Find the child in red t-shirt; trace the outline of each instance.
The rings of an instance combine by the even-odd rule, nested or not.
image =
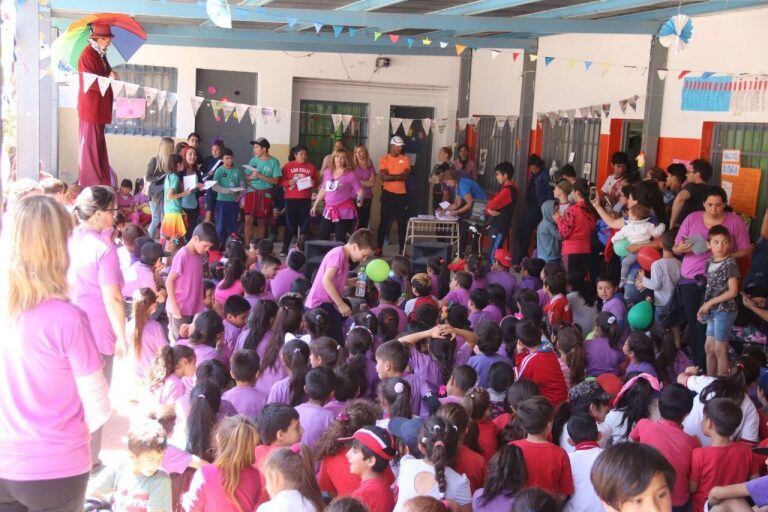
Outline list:
[[[389,469],[389,462],[396,453],[390,434],[384,429],[376,426],[368,426],[356,431],[351,438],[341,440],[352,440],[352,445],[346,455],[351,473],[360,477],[361,481],[360,486],[351,493],[351,497],[355,498],[367,506],[370,512],[391,512],[395,504],[390,482],[384,477],[384,473]]]
[[[262,444],[255,447],[254,467],[259,470],[261,479],[261,493],[258,504],[261,504],[270,500],[266,485],[264,474],[264,467],[268,458],[273,451],[282,447],[290,447],[300,442],[303,432],[299,419],[299,415],[295,408],[283,403],[272,403],[264,406],[257,420],[258,431]]]
[[[712,439],[712,446],[694,449],[691,458],[690,489],[692,496],[693,512],[703,512],[710,490],[714,487],[742,483],[758,475],[750,475],[752,456],[750,445],[740,442],[734,442],[730,439],[741,423],[743,415],[740,405],[727,398],[715,398],[706,403],[703,413],[702,432]]]
[[[527,434],[526,439],[514,441],[508,444],[519,447],[522,451],[526,462],[528,476],[525,487],[539,487],[559,497],[561,501],[574,492],[573,480],[570,463],[567,453],[559,446],[552,443],[548,440],[552,430],[554,410],[551,403],[544,397],[535,397],[522,402],[518,407],[517,413],[523,428]]]
[[[549,301],[544,309],[548,326],[550,330],[559,322],[563,321],[569,324],[573,324],[573,313],[566,295],[566,279],[564,274],[561,272],[546,277],[544,281],[543,289],[549,298]]]
[[[465,444],[470,421],[469,415],[464,406],[458,403],[447,403],[440,406],[436,414],[447,422],[456,426],[458,437],[458,443],[456,453],[450,466],[459,474],[465,475],[469,479],[470,488],[473,493],[484,486],[487,475],[488,464],[484,457],[480,454],[477,446],[470,447]]]
[[[557,355],[550,343],[542,343],[541,337],[542,335],[540,326],[532,320],[527,319],[519,322],[516,327],[517,343],[517,353],[515,357],[517,379],[530,379],[538,385],[542,395],[548,399],[555,407],[567,400],[567,388]]]
[[[491,402],[488,391],[479,387],[475,387],[468,390],[465,395],[463,402],[464,407],[469,413],[470,419],[474,421],[477,428],[478,436],[478,444],[481,452],[486,461],[489,461],[498,449],[498,442],[497,438],[499,430],[492,420],[489,416]]]

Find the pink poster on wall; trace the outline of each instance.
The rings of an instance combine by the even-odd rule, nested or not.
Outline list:
[[[146,110],[146,99],[144,98],[116,97],[115,101],[116,117],[122,119],[135,119],[144,117]]]
[[[676,158],[672,160],[672,163],[679,163],[685,165],[686,169],[690,171],[691,169],[691,164],[692,160],[676,159]]]

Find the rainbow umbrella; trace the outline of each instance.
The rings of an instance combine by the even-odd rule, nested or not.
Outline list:
[[[99,13],[87,16],[70,24],[66,31],[54,41],[51,48],[54,61],[60,61],[73,69],[77,69],[77,63],[81,53],[88,44],[88,40],[91,32],[90,25],[96,23],[109,24],[114,35],[108,56],[112,64],[128,61],[146,41],[147,35],[141,25],[128,15],[116,13]]]

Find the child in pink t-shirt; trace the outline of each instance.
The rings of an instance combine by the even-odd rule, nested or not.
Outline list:
[[[215,308],[218,313],[223,315],[223,310],[224,304],[229,297],[235,295],[243,295],[244,291],[240,278],[245,271],[245,266],[243,261],[238,259],[230,259],[225,267],[224,278],[216,287],[214,294],[215,303]]]
[[[180,345],[171,346],[165,345],[160,349],[153,362],[148,374],[148,386],[157,404],[172,404],[186,395],[186,388],[181,378],[194,378],[196,367],[196,359],[194,350],[188,346]]]
[[[167,345],[166,333],[161,324],[151,318],[157,307],[157,295],[152,289],[144,287],[137,290],[133,296],[132,309],[132,317],[128,326],[128,342],[133,354],[135,371],[138,379],[145,379],[154,360],[160,349]]]

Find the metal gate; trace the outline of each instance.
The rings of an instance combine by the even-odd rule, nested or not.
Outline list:
[[[507,121],[501,130],[497,128],[494,116],[481,116],[476,127],[477,139],[477,150],[476,161],[479,175],[478,182],[486,191],[494,193],[498,190],[499,186],[495,178],[494,167],[501,162],[508,161],[512,163],[516,170],[528,163],[520,161],[520,150],[518,143],[520,136],[519,130],[520,120],[518,119],[515,125],[511,126]],[[485,163],[483,167],[483,154]]]
[[[766,206],[766,196],[768,192],[766,173],[768,166],[768,123],[715,123],[710,158],[714,171],[713,183],[720,183],[723,149],[741,149],[741,166],[751,168],[761,168],[762,174],[756,216],[751,225],[751,235],[756,236],[759,232],[760,225]]]
[[[332,152],[336,140],[342,140],[347,149],[352,150],[356,144],[366,144],[368,128],[368,104],[360,103],[314,100],[300,100],[299,143],[307,147],[309,154],[309,159],[319,170],[324,156]],[[346,131],[342,125],[335,127],[330,114],[346,114],[354,116]]]
[[[597,172],[597,167],[600,137],[601,119],[574,119],[573,123],[559,118],[553,128],[546,118],[542,123],[543,127],[543,143],[542,156],[548,168],[554,160],[559,168],[568,163],[570,152],[574,153],[572,165],[576,168],[577,175],[581,175],[585,163],[591,164],[591,172],[590,179],[594,180]]]

